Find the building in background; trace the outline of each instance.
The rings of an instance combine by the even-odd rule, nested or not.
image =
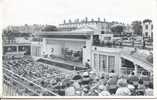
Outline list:
[[[125,24],[124,33],[128,34],[132,34],[133,32],[132,25],[128,24],[126,26]]]
[[[153,65],[148,61],[146,59],[150,54],[148,53],[152,51],[146,50],[141,50],[142,44],[141,42],[137,43],[129,40],[125,40],[119,41],[117,37],[113,36],[118,33],[113,33],[110,29],[114,26],[123,26],[126,28],[119,34],[124,33],[128,33],[132,32],[132,28],[131,25],[126,25],[122,23],[116,22],[111,22],[101,21],[99,17],[97,21],[92,20],[88,22],[88,18],[86,18],[80,22],[78,18],[74,23],[70,19],[68,23],[67,24],[64,20],[64,24],[60,24],[59,27],[59,31],[51,31],[47,32],[39,31],[43,28],[41,28],[37,31],[32,31],[33,36],[37,39],[42,40],[40,41],[34,41],[30,36],[29,43],[28,45],[22,44],[23,37],[22,39],[17,37],[15,39],[17,42],[13,42],[9,43],[9,45],[5,43],[4,46],[3,44],[5,50],[3,51],[8,51],[7,53],[13,50],[17,53],[22,52],[30,51],[29,55],[33,56],[34,57],[38,57],[47,58],[53,60],[57,57],[57,60],[65,60],[62,63],[66,64],[67,62],[71,64],[73,63],[74,66],[79,65],[85,67],[85,64],[88,62],[92,69],[98,72],[99,73],[108,73],[112,70],[114,69],[117,74],[122,74],[124,71],[126,75],[128,70],[130,70],[131,71],[135,69],[136,73],[140,73],[141,69],[149,72],[152,73]],[[143,21],[146,25],[145,27],[151,28],[147,25],[152,22],[150,21]],[[22,26],[22,29],[16,29],[20,32],[24,32]],[[19,40],[21,44],[22,45],[17,45],[18,42]],[[130,63],[128,67],[126,63],[126,62]],[[135,49],[135,48],[141,48],[136,50]]]
[[[142,24],[143,30],[143,37],[148,39],[153,40],[153,25],[152,20],[147,19],[145,20],[144,20]]]
[[[48,25],[35,24],[31,25],[25,24],[26,25],[16,26],[7,26],[9,27],[5,28],[5,31],[9,32],[18,33],[27,33],[40,32]]]
[[[120,75],[122,74],[126,74],[126,75],[130,72],[134,71],[136,75],[140,75],[143,71],[149,72],[147,73],[151,74],[153,73],[153,66],[151,61],[150,63],[147,59],[150,55],[151,50],[150,52],[149,50],[135,49],[134,47],[130,47],[125,45],[123,47],[123,42],[120,47],[120,45],[116,45],[110,44],[111,45],[106,44],[102,45],[95,45],[95,43],[94,42],[98,39],[96,38],[100,38],[100,35],[97,35],[97,31],[88,27],[83,27],[85,28],[81,28],[74,30],[76,31],[67,31],[49,32],[45,32],[37,33],[35,34],[44,40],[38,46],[38,47],[32,44],[32,51],[32,56],[41,57],[45,56],[47,58],[42,58],[42,59],[54,61],[57,58],[59,62],[62,61],[62,63],[71,65],[75,66],[84,67],[85,69],[85,64],[88,62],[92,69],[98,73],[99,74],[106,73],[104,74],[109,74],[111,70],[115,70],[116,73]],[[112,41],[112,36],[111,36],[107,34],[103,36],[106,38],[106,39],[110,37],[110,41]],[[37,51],[40,54],[36,55]],[[108,41],[104,41],[108,43],[109,39]]]
[[[81,27],[87,25],[93,28],[98,30],[98,32],[102,34],[109,33],[112,31],[110,30],[112,23],[111,22],[107,22],[104,18],[103,22],[99,17],[97,20],[92,19],[90,20],[86,17],[86,18],[81,20],[79,19],[75,19],[73,22],[70,18],[68,21],[68,23],[65,19],[63,24],[59,24],[59,29],[63,30],[64,31],[71,31]]]
[[[63,96],[66,88],[61,88],[66,86],[67,82],[71,82],[75,80],[74,75],[79,76],[89,72],[92,76],[94,75],[96,80],[101,78],[103,80],[100,76],[104,75],[106,80],[109,75],[110,77],[112,70],[118,76],[128,77],[131,72],[134,72],[136,76],[141,76],[141,74],[145,73],[144,78],[146,79],[146,83],[153,82],[153,58],[152,45],[148,44],[147,41],[143,43],[141,42],[142,38],[142,30],[140,36],[138,35],[132,34],[132,26],[117,22],[104,22],[99,19],[96,21],[93,20],[89,22],[87,18],[80,22],[72,23],[71,20],[67,24],[66,22],[58,28],[52,25],[48,25],[35,28],[37,26],[24,25],[26,26],[13,26],[3,32],[2,36],[3,42],[3,80],[3,95],[13,96],[18,95],[23,96],[27,95],[34,96]],[[95,85],[92,91],[95,91],[97,86],[96,81],[93,81]],[[150,79],[145,78],[146,74]],[[84,77],[87,79],[87,76],[82,76]],[[145,21],[145,24],[149,27]],[[135,26],[137,30],[139,28]],[[83,82],[88,82],[86,80]],[[148,24],[150,24],[149,20]]]

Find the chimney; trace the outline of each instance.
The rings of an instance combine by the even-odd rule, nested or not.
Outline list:
[[[98,17],[98,22],[100,22],[100,17]]]
[[[66,20],[64,20],[64,25],[66,22]]]
[[[77,23],[79,23],[79,18],[77,18]]]
[[[104,17],[104,22],[106,22],[106,19]]]
[[[72,22],[70,18],[69,21],[70,24]]]
[[[85,22],[88,22],[88,18],[86,16],[85,18]]]

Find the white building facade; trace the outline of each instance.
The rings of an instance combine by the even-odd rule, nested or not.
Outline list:
[[[146,38],[153,39],[153,25],[152,20],[144,20],[142,24],[143,30],[143,37]]]
[[[67,32],[67,31],[43,33],[38,33],[38,34],[43,40],[38,50],[34,48],[33,50],[36,50],[33,52],[38,52],[40,49],[40,55],[42,58],[42,55],[54,55],[61,58],[64,58],[65,60],[70,59],[76,65],[78,65],[74,59],[76,59],[77,58],[72,56],[75,55],[76,52],[80,52],[81,54],[81,61],[78,61],[83,65],[81,66],[85,67],[85,64],[88,62],[92,69],[98,73],[99,74],[103,73],[107,74],[110,73],[111,70],[113,70],[118,74],[127,74],[127,71],[135,71],[136,74],[138,74],[142,72],[142,70],[151,73],[153,72],[153,67],[152,63],[148,62],[146,59],[149,54],[149,53],[143,55],[143,53],[148,52],[150,51],[145,51],[141,53],[140,54],[141,50],[135,51],[134,48],[130,47],[130,48],[110,47],[105,46],[105,47],[98,46],[94,46],[93,43],[93,38],[97,33],[97,31],[92,30],[86,27],[86,29],[80,29],[77,31],[73,31]],[[122,61],[125,60],[126,60],[132,64],[128,67],[128,64],[126,64]],[[72,52],[68,57],[66,56],[64,51]],[[109,37],[111,38],[113,37],[109,35],[103,36],[107,38]]]
[[[106,22],[105,18],[102,22],[99,17],[97,20],[91,19],[92,20],[88,20],[87,16],[86,18],[82,20],[78,19],[76,19],[76,20],[72,22],[70,18],[67,23],[65,19],[63,24],[59,24],[59,29],[63,30],[64,31],[72,31],[77,29],[83,26],[86,26],[87,25],[93,28],[98,30],[100,34],[101,32],[103,34],[111,32],[110,28],[111,28],[112,23],[110,22]]]

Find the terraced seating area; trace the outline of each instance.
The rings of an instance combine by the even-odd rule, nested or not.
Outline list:
[[[40,91],[40,92],[33,92],[32,95],[41,95],[41,93],[39,93],[46,90],[49,94],[54,95],[59,95],[53,92],[55,90],[52,88],[55,88],[59,82],[60,81],[61,83],[61,80],[65,79],[65,78],[68,74],[65,75],[65,73],[52,67],[48,66],[45,65],[38,62],[34,62],[32,58],[26,57],[23,58],[16,60],[10,60],[3,62],[3,66],[4,78],[4,83],[8,83],[12,84],[14,83],[8,82],[11,81],[15,82],[13,86],[14,86],[15,88],[18,83],[19,89],[16,90],[19,91],[21,87],[21,84],[24,87],[26,87],[26,90],[33,91]]]
[[[86,70],[86,68],[78,67],[80,66],[75,66],[63,63],[52,61],[41,58],[36,61],[39,62],[51,65],[59,67],[64,69],[71,70],[76,70],[77,71],[82,70]],[[75,68],[74,69],[74,67],[75,67]]]
[[[74,67],[67,64],[59,63],[60,62],[55,62],[43,59],[39,59],[35,61],[29,56],[25,56],[20,59],[14,59],[4,60],[3,63],[3,83],[7,86],[12,89],[14,93],[19,95],[20,96],[139,96],[143,95],[148,96],[152,96],[153,94],[153,80],[152,76],[148,76],[144,74],[139,77],[132,74],[133,75],[123,76],[118,76],[116,73],[112,72],[107,75],[105,73],[101,75],[91,70],[83,70],[78,67],[77,72]],[[10,89],[6,88],[5,87],[4,91],[10,91]],[[60,70],[61,69],[65,69],[70,71],[68,72],[63,71],[65,70]],[[9,96],[15,96],[12,92]],[[120,93],[119,89],[125,90]],[[138,83],[136,84],[133,83]],[[126,92],[127,89],[127,94]]]

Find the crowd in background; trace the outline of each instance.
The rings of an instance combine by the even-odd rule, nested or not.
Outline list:
[[[65,96],[116,96],[153,96],[153,79],[144,72],[140,76],[136,76],[134,72],[131,72],[128,76],[118,75],[116,74],[114,70],[113,70],[108,74],[104,74],[98,75],[95,71],[91,70],[85,70],[80,72],[76,71],[72,73],[65,73],[53,67],[50,67],[46,65],[37,63],[30,57],[26,57],[16,60],[9,60],[4,62],[6,68],[23,77],[27,78],[27,79],[35,82],[35,83],[40,85],[41,87],[46,88],[60,95]],[[43,95],[47,95],[44,92]]]

